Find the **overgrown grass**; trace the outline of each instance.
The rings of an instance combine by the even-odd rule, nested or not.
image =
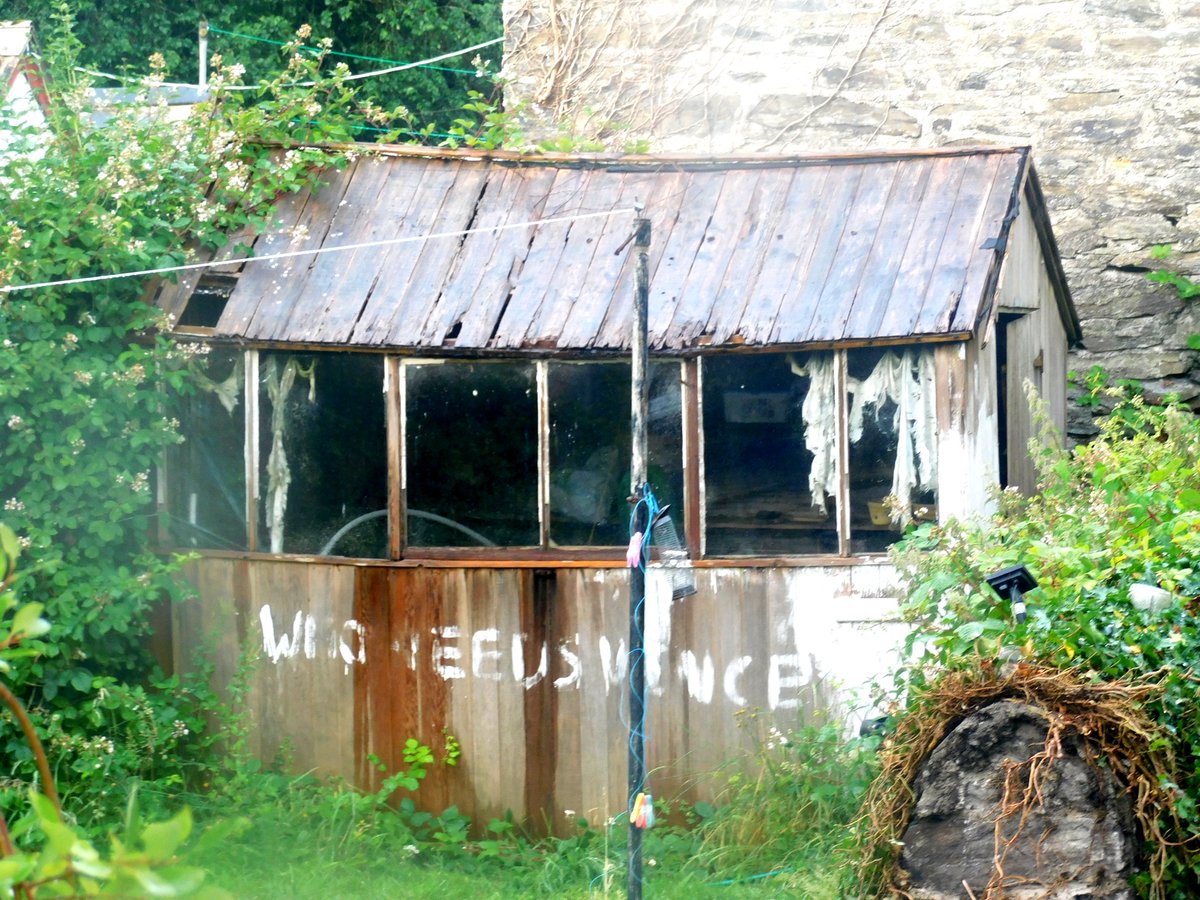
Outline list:
[[[201,822],[243,818],[241,835],[190,860],[211,872],[210,882],[239,898],[416,898],[601,897],[626,895],[626,828],[622,821],[599,828],[581,821],[577,832],[567,837],[531,838],[507,821],[492,821],[480,838],[453,809],[434,817],[419,811],[410,798],[389,804],[386,790],[372,795],[304,778],[253,771],[209,794],[187,798]],[[839,899],[849,859],[839,851],[874,767],[874,753],[861,742],[845,743],[840,727],[831,723],[782,732],[755,713],[746,713],[743,724],[755,734],[754,752],[713,775],[724,784],[716,805],[700,804],[686,812],[687,826],[661,825],[645,833],[644,892],[650,897],[679,898],[788,896],[808,900]]]
[[[591,897],[626,895],[625,830],[620,825],[606,831],[585,827],[569,838],[529,840],[513,836],[492,856],[482,840],[449,847],[412,842],[411,834],[398,813],[351,808],[349,792],[317,788],[300,780],[292,797],[277,797],[274,803],[257,801],[242,812],[247,816],[246,829],[239,837],[190,860],[210,871],[210,883],[246,900],[315,900],[332,896],[360,898],[432,898]],[[787,872],[756,878],[717,877],[690,857],[695,838],[677,829],[665,828],[647,833],[644,890],[649,897],[679,898],[787,896],[823,898],[838,896],[832,888],[814,893],[800,889],[814,879],[832,885],[831,873]],[[222,815],[220,804],[206,809],[209,815]],[[194,804],[204,804],[204,798],[193,798]]]

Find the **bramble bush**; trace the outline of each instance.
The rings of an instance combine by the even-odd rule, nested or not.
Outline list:
[[[899,670],[893,702],[900,715],[920,714],[922,700],[947,674],[970,670],[999,671],[1004,663],[1022,662],[1074,672],[1085,681],[1150,685],[1143,710],[1161,731],[1153,746],[1174,760],[1174,777],[1160,777],[1159,845],[1146,848],[1146,858],[1156,860],[1137,885],[1146,897],[1194,897],[1200,890],[1200,695],[1195,667],[1200,651],[1200,419],[1180,404],[1150,405],[1128,386],[1110,388],[1103,373],[1095,370],[1084,380],[1088,396],[1112,411],[1099,420],[1100,435],[1071,452],[1059,447],[1043,418],[1044,444],[1034,445],[1040,474],[1039,494],[1028,498],[1007,490],[999,495],[997,512],[987,521],[921,525],[892,551],[903,581],[903,614],[912,627],[907,646],[911,663]],[[986,576],[1014,564],[1026,564],[1040,585],[1027,594],[1028,614],[1023,624],[986,584]],[[1158,594],[1138,585],[1162,588]]]
[[[298,144],[343,141],[364,114],[340,67],[324,75],[324,55],[297,52],[307,28],[287,48],[285,71],[253,92],[226,91],[242,72],[215,59],[211,97],[183,121],[173,121],[165,104],[152,103],[148,91],[162,76],[156,67],[135,103],[95,115],[87,79],[74,69],[79,50],[67,8],[63,7],[41,53],[49,100],[46,127],[34,126],[13,102],[0,109],[0,511],[33,564],[17,588],[20,601],[38,600],[52,625],[31,653],[12,661],[11,682],[42,727],[73,805],[115,812],[121,804],[115,787],[128,778],[181,779],[206,746],[201,712],[177,680],[162,678],[151,655],[149,615],[155,605],[179,598],[178,561],[154,552],[154,469],[164,450],[179,439],[172,406],[204,361],[199,348],[170,340],[159,312],[143,300],[146,279],[126,278],[22,290],[21,286],[178,265],[190,261],[197,248],[224,246],[227,233],[266,226],[275,197],[313,184],[328,167],[344,165],[348,154]],[[10,761],[4,777],[29,777],[29,753],[8,719],[0,717],[0,758]]]
[[[0,523],[0,706],[18,723],[27,749],[36,761],[40,783],[28,790],[25,809],[10,828],[7,817],[0,811],[0,896],[33,897],[39,892],[62,896],[89,896],[94,895],[228,897],[224,892],[205,884],[205,870],[186,863],[183,848],[192,831],[191,813],[185,808],[163,822],[146,822],[142,817],[135,789],[128,798],[121,831],[108,833],[107,850],[101,853],[74,819],[63,812],[42,743],[23,706],[6,685],[15,661],[38,653],[37,640],[51,630],[51,624],[42,617],[43,605],[36,602],[22,603],[17,600],[19,543],[16,534]],[[207,846],[248,827],[241,821],[231,819],[224,825],[211,829],[194,844],[191,852],[203,852]]]

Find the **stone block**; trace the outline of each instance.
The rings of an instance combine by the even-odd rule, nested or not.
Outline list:
[[[1089,349],[1072,353],[1071,368],[1085,370],[1094,365],[1100,365],[1115,377],[1126,378],[1148,379],[1187,375],[1191,369],[1194,353],[1175,350],[1154,350],[1150,349],[1120,350],[1108,352],[1094,352]],[[1090,344],[1092,337],[1085,331],[1085,343]]]
[[[1162,8],[1158,0],[1089,0],[1084,5],[1084,13],[1118,21],[1122,20],[1131,21],[1143,26],[1160,27],[1165,24],[1162,14]]]
[[[1041,769],[1037,795],[1023,815],[1015,814],[996,822],[1008,771],[1025,766],[1046,748],[1050,717],[1044,710],[1012,700],[997,702],[971,713],[933,750],[914,782],[915,803],[903,841],[901,864],[910,876],[911,896],[933,900],[959,900],[968,884],[975,896],[984,896],[993,867],[1002,858],[1006,899],[1105,897],[1109,900],[1132,900],[1134,893],[1128,884],[1135,853],[1135,833],[1130,803],[1109,771],[1091,765],[1078,737],[1067,731],[1055,756]]]

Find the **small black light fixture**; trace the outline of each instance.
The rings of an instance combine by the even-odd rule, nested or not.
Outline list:
[[[1018,623],[1024,622],[1026,615],[1026,607],[1023,594],[1039,586],[1037,580],[1024,565],[1019,564],[994,573],[985,580],[1000,597],[1009,599],[1014,617]]]

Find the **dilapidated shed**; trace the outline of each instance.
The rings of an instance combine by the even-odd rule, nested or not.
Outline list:
[[[696,574],[697,595],[674,603],[663,572],[650,572],[646,665],[651,694],[649,760],[662,794],[728,758],[741,741],[732,714],[749,706],[772,712],[784,727],[818,706],[838,702],[887,665],[894,603],[885,552],[909,520],[982,513],[994,485],[1034,486],[1026,445],[1033,429],[1023,384],[1032,381],[1062,423],[1067,345],[1081,337],[1027,148],[979,148],[897,154],[706,159],[535,157],[388,147],[357,159],[318,190],[282,199],[276,229],[253,240],[253,262],[231,249],[228,264],[162,287],[156,301],[174,318],[176,334],[211,347],[210,384],[191,402],[184,443],[165,468],[161,502],[167,542],[200,552],[188,570],[201,595],[175,612],[175,652],[180,665],[208,646],[224,679],[247,647],[261,655],[249,692],[254,741],[265,758],[287,743],[295,764],[370,782],[369,753],[395,769],[408,736],[439,746],[450,733],[463,745],[462,765],[423,788],[428,805],[450,802],[483,819],[505,811],[556,824],[566,808],[593,818],[625,807],[625,725],[621,716],[627,635],[630,351],[634,266],[630,245],[635,207],[650,219],[650,478],[658,497],[671,504]]]

